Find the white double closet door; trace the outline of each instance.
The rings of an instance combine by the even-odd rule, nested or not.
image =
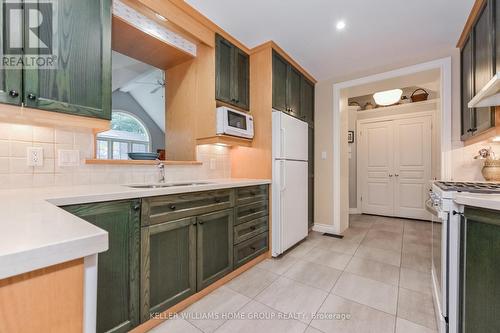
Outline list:
[[[430,215],[426,212],[425,204],[428,194],[429,184],[431,179],[432,133],[431,125],[432,119],[430,115],[417,117],[360,124],[360,147],[358,156],[359,170],[360,174],[358,178],[361,190],[361,205],[362,213],[418,219],[428,219]]]

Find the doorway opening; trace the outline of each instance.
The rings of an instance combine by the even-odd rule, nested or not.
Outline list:
[[[334,201],[333,210],[334,222],[333,233],[342,234],[349,226],[349,213],[360,213],[416,219],[431,219],[425,209],[425,204],[432,179],[449,179],[450,170],[448,154],[451,148],[451,59],[447,58],[334,85]],[[408,97],[396,99],[393,105],[385,106],[377,105],[373,98],[374,93],[395,89],[401,89],[401,95]],[[426,100],[418,101],[414,98],[413,103],[410,96],[416,89],[423,89],[428,94]],[[419,90],[415,95],[423,92]]]

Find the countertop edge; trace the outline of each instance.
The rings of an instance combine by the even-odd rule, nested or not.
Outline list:
[[[52,242],[48,240],[36,245],[28,246],[20,250],[16,249],[10,252],[8,248],[3,250],[3,254],[0,254],[0,279],[3,279],[51,266],[103,252],[108,249],[108,233],[92,225],[86,221],[68,213],[68,219],[64,218],[64,223],[81,223],[92,226],[95,230],[85,230],[81,236],[76,235],[64,240],[57,240]],[[221,189],[261,185],[270,185],[273,181],[266,179],[226,179],[224,180],[207,180],[208,184],[192,186],[183,186],[155,189],[133,189],[123,185],[104,185],[103,188],[109,187],[113,190],[103,190],[103,193],[71,193],[72,189],[78,187],[67,187],[68,194],[50,195],[51,188],[47,188],[47,195],[41,195],[37,197],[27,197],[25,205],[44,205],[46,214],[60,215],[63,206],[68,205],[134,199],[183,193],[206,191]],[[23,227],[29,226],[30,223],[43,223],[42,218],[33,221],[33,216],[23,215],[18,219],[25,219]],[[23,198],[21,189],[14,194]],[[45,216],[44,220],[51,220]],[[0,222],[0,230],[2,226]]]

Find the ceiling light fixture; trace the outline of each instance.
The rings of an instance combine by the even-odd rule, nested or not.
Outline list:
[[[346,23],[342,20],[340,21],[338,21],[336,25],[336,29],[338,30],[342,30],[345,29],[346,25]]]
[[[401,99],[403,91],[400,89],[392,89],[394,90],[389,90],[375,93],[373,96],[374,99],[377,104],[383,106],[388,106],[397,103]]]
[[[168,20],[163,16],[157,13],[155,13],[155,16],[160,20],[165,22],[166,21]]]

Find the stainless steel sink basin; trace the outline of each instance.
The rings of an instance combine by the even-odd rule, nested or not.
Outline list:
[[[165,188],[170,187],[191,186],[196,186],[210,184],[209,182],[188,182],[184,183],[167,183],[149,184],[131,185],[127,185],[127,187],[139,189],[148,189]]]

